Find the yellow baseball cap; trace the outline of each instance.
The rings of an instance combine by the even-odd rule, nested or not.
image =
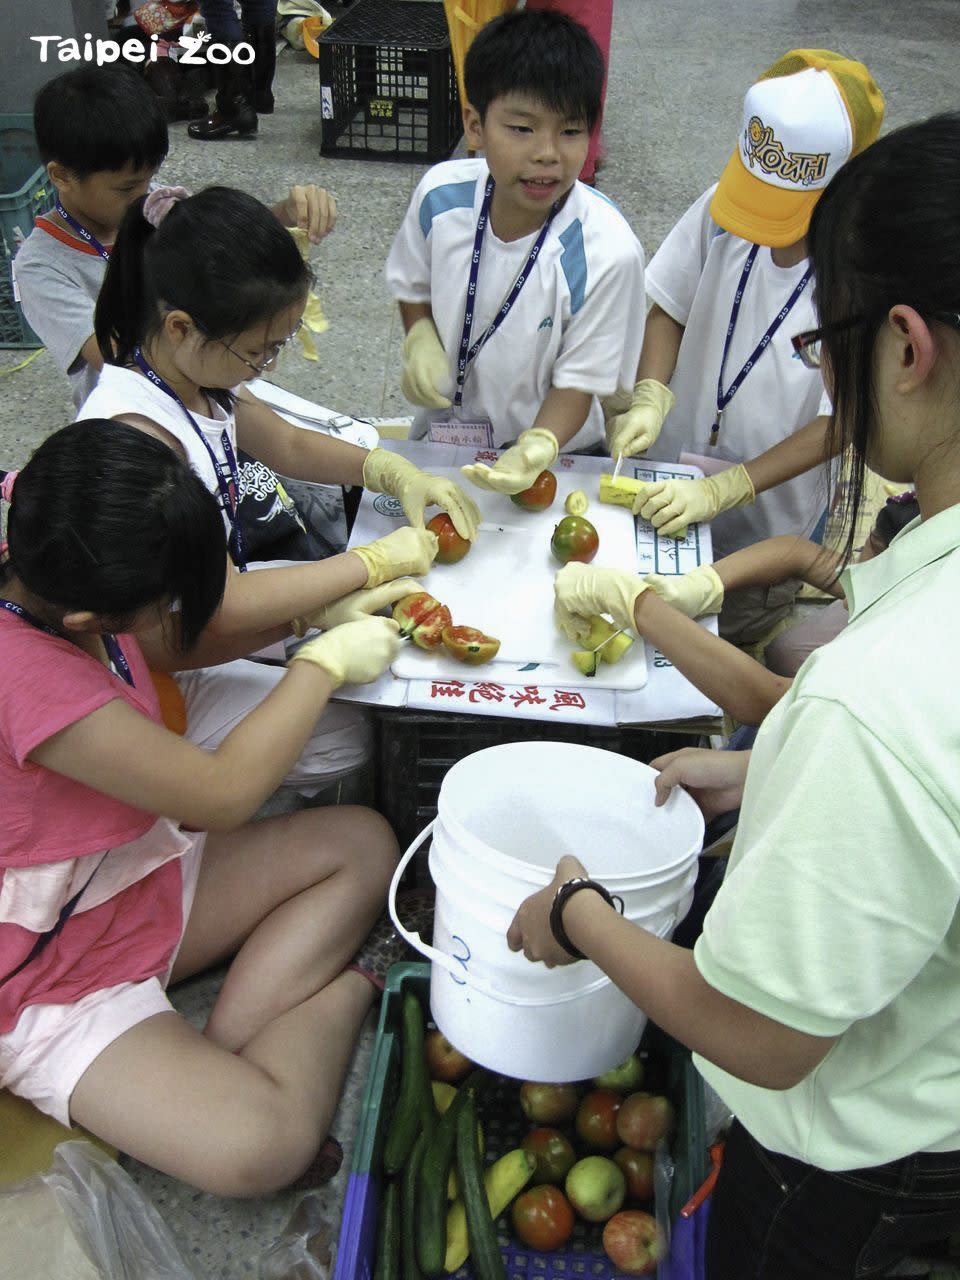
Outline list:
[[[801,49],[788,52],[763,74],[745,95],[740,139],[722,175],[710,207],[711,217],[720,227],[748,241],[778,248],[794,244],[806,234],[813,208],[830,179],[847,160],[870,145],[878,135],[884,115],[884,97],[864,64],[827,50]]]

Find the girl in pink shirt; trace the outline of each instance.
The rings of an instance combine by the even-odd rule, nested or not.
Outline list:
[[[93,419],[51,435],[4,493],[9,498],[8,547],[0,563],[0,1025],[0,1082],[65,1123],[76,1122],[135,1157],[210,1192],[251,1196],[284,1186],[309,1166],[328,1129],[359,1027],[375,994],[369,975],[349,964],[382,907],[398,849],[380,816],[357,806],[320,809],[249,823],[297,757],[338,684],[378,678],[399,644],[394,622],[370,615],[332,628],[300,649],[277,688],[212,753],[164,729],[149,671],[197,666],[235,656],[203,634],[224,590],[223,529],[216,499],[174,451],[133,427]],[[236,954],[204,1031],[195,1030],[172,1011],[165,986]]]

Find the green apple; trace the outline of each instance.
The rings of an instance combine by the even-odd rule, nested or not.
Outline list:
[[[626,1180],[622,1171],[614,1161],[602,1156],[588,1156],[576,1163],[568,1173],[565,1183],[565,1192],[577,1213],[586,1220],[592,1222],[604,1222],[620,1209],[626,1195]]]
[[[629,1093],[639,1089],[643,1079],[643,1066],[637,1055],[633,1054],[622,1063],[594,1079],[593,1083],[596,1087],[613,1089],[625,1093]]]

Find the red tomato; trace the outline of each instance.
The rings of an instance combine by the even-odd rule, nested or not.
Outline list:
[[[638,1200],[648,1200],[654,1197],[654,1154],[648,1151],[640,1151],[624,1146],[617,1151],[613,1158],[626,1177],[628,1197]]]
[[[597,1089],[586,1094],[579,1105],[576,1120],[577,1133],[588,1146],[596,1150],[612,1150],[619,1145],[617,1130],[617,1114],[623,1098],[618,1092],[608,1089]]]
[[[522,1147],[535,1158],[537,1165],[533,1177],[534,1184],[548,1183],[562,1184],[577,1158],[573,1147],[567,1138],[555,1128],[541,1126],[531,1130],[522,1140]]]
[[[437,536],[439,544],[437,562],[441,564],[457,563],[465,557],[471,548],[471,542],[458,533],[450,516],[445,513],[440,513],[432,518],[427,524],[426,528]]]
[[[621,1143],[638,1150],[655,1150],[659,1142],[670,1134],[674,1125],[674,1111],[671,1103],[666,1097],[642,1092],[634,1092],[625,1099],[617,1118],[617,1128]]]
[[[551,550],[555,558],[562,564],[577,561],[588,563],[592,561],[596,555],[599,547],[599,538],[596,530],[591,522],[582,517],[574,516],[565,516],[555,527],[551,542]]]
[[[553,1251],[565,1244],[573,1232],[575,1221],[573,1210],[562,1191],[551,1185],[540,1185],[524,1192],[514,1201],[511,1213],[513,1226],[519,1238],[531,1248],[543,1252]]]
[[[555,475],[548,470],[541,472],[529,488],[519,493],[511,495],[512,502],[525,510],[537,512],[547,509],[553,502],[556,495],[557,483]]]
[[[442,642],[444,647],[453,658],[470,665],[479,665],[492,659],[499,650],[500,641],[486,635],[478,629],[465,626],[445,626],[442,631]]]

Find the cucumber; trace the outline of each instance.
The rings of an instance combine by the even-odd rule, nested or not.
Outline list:
[[[415,1142],[403,1172],[401,1184],[401,1223],[400,1227],[402,1280],[422,1280],[422,1274],[417,1259],[417,1210],[419,1175],[425,1151],[430,1138],[429,1133],[421,1132]]]
[[[443,1274],[446,1248],[447,1183],[456,1143],[458,1114],[469,1101],[471,1090],[476,1089],[485,1074],[481,1069],[473,1072],[457,1093],[450,1106],[439,1121],[424,1156],[419,1179],[419,1214],[417,1224],[417,1258],[424,1275],[432,1279]]]
[[[380,1221],[378,1225],[376,1251],[373,1280],[400,1280],[400,1206],[399,1187],[395,1181],[390,1181],[385,1187],[382,1201]]]
[[[384,1147],[383,1162],[385,1173],[393,1176],[402,1169],[421,1129],[432,1131],[436,1116],[424,1054],[424,1015],[419,1000],[409,991],[405,991],[402,1000],[401,1075],[399,1095],[390,1122]]]
[[[466,1213],[468,1242],[476,1280],[506,1280],[506,1271],[499,1247],[494,1223],[487,1197],[477,1134],[477,1116],[474,1090],[466,1089],[467,1100],[457,1117],[457,1157],[458,1179]]]

